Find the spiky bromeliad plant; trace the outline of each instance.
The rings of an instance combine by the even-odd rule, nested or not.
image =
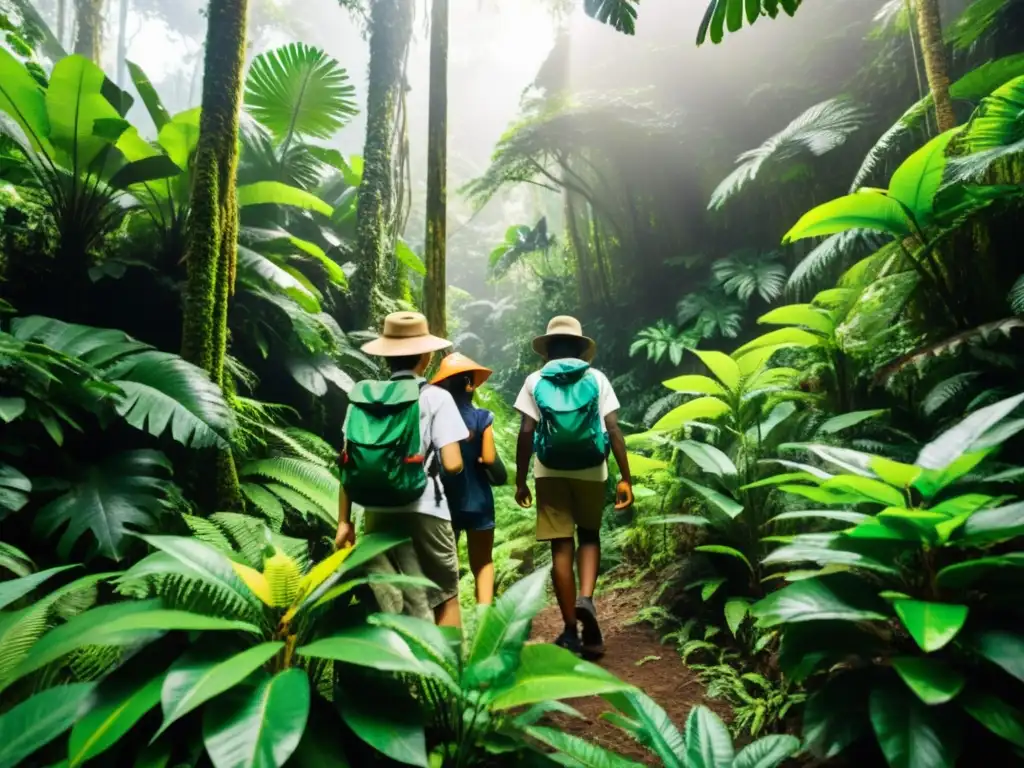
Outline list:
[[[889,765],[943,768],[957,764],[968,751],[1007,766],[1024,751],[1024,637],[1020,597],[1024,560],[1024,505],[1011,493],[1024,475],[1020,467],[985,469],[991,455],[1024,426],[1019,410],[1024,394],[978,410],[923,448],[914,464],[830,446],[804,446],[837,475],[821,470],[788,477],[785,488],[830,509],[798,513],[843,527],[840,531],[794,535],[765,559],[765,565],[800,565],[786,576],[792,583],[755,604],[751,610],[761,627],[781,630],[780,666],[790,678],[817,688],[805,706],[804,733],[808,746],[818,756],[835,756],[850,749],[880,750]]]
[[[120,592],[133,598],[92,608],[41,634],[52,622],[53,596],[0,616],[0,627],[18,629],[31,642],[3,643],[0,691],[32,694],[0,716],[0,765],[14,766],[72,729],[65,753],[54,744],[45,754],[66,754],[66,764],[74,767],[103,754],[100,760],[124,760],[152,737],[152,753],[166,759],[206,753],[214,766],[279,766],[294,755],[318,765],[316,751],[326,739],[341,761],[352,746],[335,738],[341,723],[321,706],[322,699],[336,699],[335,682],[347,666],[364,666],[387,674],[436,675],[392,629],[355,622],[350,612],[332,610],[351,598],[353,589],[372,580],[409,582],[409,576],[352,574],[369,560],[399,542],[388,537],[369,536],[303,571],[293,541],[267,536],[264,550],[252,542],[236,551],[224,536],[220,548],[189,537],[143,536],[155,551],[125,573],[90,577],[94,582],[114,578]],[[114,648],[115,666],[107,675],[67,685],[52,685],[75,677],[62,672],[77,653]],[[52,571],[2,583],[5,605],[23,597]],[[389,725],[376,720],[367,727],[356,710],[342,715],[358,737]],[[159,702],[163,719],[146,716]],[[38,616],[40,620],[27,625],[26,617]]]

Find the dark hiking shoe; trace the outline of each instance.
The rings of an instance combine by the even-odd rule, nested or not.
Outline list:
[[[579,597],[576,606],[577,617],[582,625],[582,650],[584,657],[595,658],[602,656],[605,651],[602,633],[598,622],[596,608],[592,599],[588,597]]]
[[[572,629],[567,628],[554,642],[554,644],[567,650],[577,655],[582,654],[582,644],[578,632]]]

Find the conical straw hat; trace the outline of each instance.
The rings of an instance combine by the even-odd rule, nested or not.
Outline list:
[[[435,385],[458,374],[469,373],[473,375],[474,387],[481,387],[492,374],[492,370],[480,365],[461,353],[452,353],[443,359],[437,373],[430,382]]]

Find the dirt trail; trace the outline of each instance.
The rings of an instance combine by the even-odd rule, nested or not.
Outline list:
[[[599,591],[596,601],[606,646],[606,655],[598,662],[600,666],[643,690],[662,707],[681,730],[692,707],[704,703],[722,715],[728,714],[720,702],[709,702],[697,677],[682,664],[677,653],[671,645],[661,645],[653,629],[645,625],[627,625],[644,603],[644,595],[634,591],[603,592]],[[633,760],[649,765],[658,765],[657,760],[625,733],[599,716],[610,708],[602,699],[594,697],[568,702],[584,716],[585,721],[561,715],[552,718],[553,724],[566,732],[577,735]],[[551,605],[534,620],[532,640],[538,642],[551,642],[561,632],[563,625],[557,606]]]

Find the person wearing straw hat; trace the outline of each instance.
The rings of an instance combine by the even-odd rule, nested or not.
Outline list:
[[[452,476],[463,470],[460,442],[470,435],[450,393],[425,381],[422,377],[435,353],[450,346],[450,342],[430,334],[426,318],[420,313],[400,312],[386,316],[382,336],[362,346],[364,353],[385,358],[392,374],[387,381],[359,381],[348,395],[350,403],[343,428],[344,445],[341,457],[341,486],[336,547],[354,545],[355,531],[351,518],[352,502],[365,507],[364,529],[366,533],[391,533],[412,540],[389,551],[377,568],[413,577],[425,577],[436,586],[425,591],[403,590],[401,611],[424,618],[432,616],[439,625],[459,626],[457,551],[448,508],[438,476],[441,471]]]
[[[589,658],[603,655],[604,645],[593,597],[600,561],[600,533],[608,474],[607,457],[610,448],[622,477],[616,488],[615,510],[624,510],[633,504],[631,477],[624,439],[616,418],[620,403],[607,377],[589,364],[596,352],[596,341],[584,335],[578,319],[561,315],[550,320],[545,334],[533,340],[533,349],[546,361],[543,368],[528,377],[514,405],[523,417],[517,446],[516,501],[525,509],[533,502],[527,480],[532,456],[537,502],[536,540],[551,542],[553,587],[564,622],[564,630],[554,643]],[[578,558],[579,584],[578,598],[573,555]]]
[[[462,531],[466,532],[470,568],[474,576],[476,600],[479,605],[490,605],[493,599],[494,587],[493,549],[495,522],[495,505],[491,485],[503,485],[508,478],[496,449],[493,431],[494,413],[488,410],[475,407],[473,401],[474,392],[487,381],[492,372],[461,353],[453,353],[444,358],[431,383],[447,390],[452,396],[470,436],[460,444],[464,470],[458,476],[447,475],[444,484],[456,540],[460,537]]]

